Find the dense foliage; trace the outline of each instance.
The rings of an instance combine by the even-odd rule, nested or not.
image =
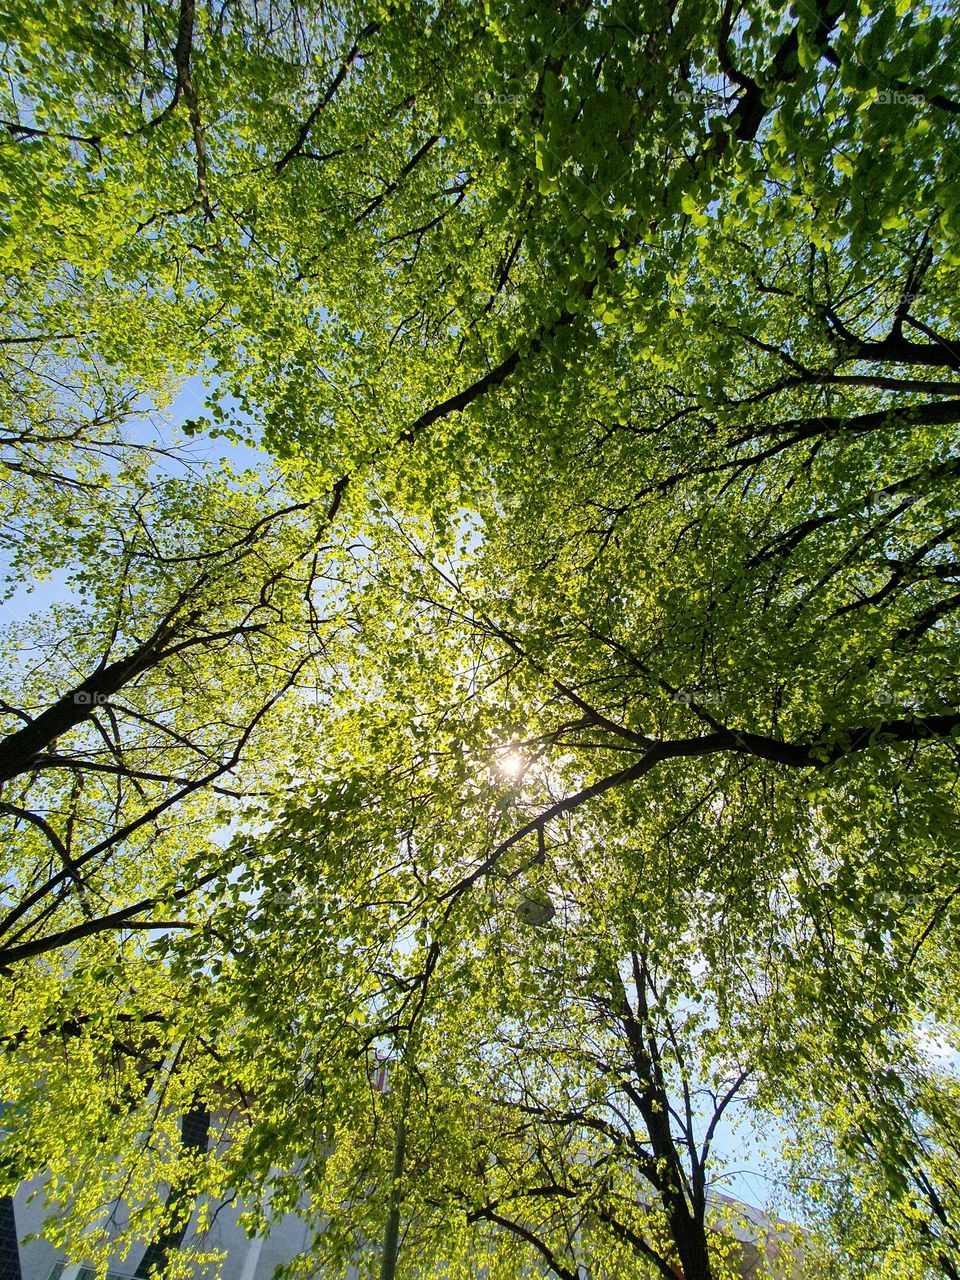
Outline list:
[[[521,1275],[724,1278],[738,1265],[718,1137],[738,1109],[774,1121],[786,1168],[830,1276],[960,1277],[957,1076],[931,1043],[958,1051],[960,481],[960,111],[958,27],[947,6],[890,0],[545,5],[214,3],[15,4],[4,13],[0,164],[9,213],[2,235],[2,541],[9,584],[49,577],[53,602],[4,630],[0,815],[6,829],[0,930],[6,1190],[42,1173],[52,1202],[50,1236],[92,1262],[132,1247],[167,1277],[190,1267],[181,1228],[200,1195],[199,1239],[219,1197],[247,1196],[251,1231],[308,1196],[318,1239],[289,1275],[380,1264],[379,1238],[403,1221],[400,1275]],[[158,436],[156,418],[190,375],[206,384],[206,405]],[[211,1112],[213,1140],[191,1144],[181,1117]],[[254,472],[225,460],[245,442],[267,451]],[[391,1089],[373,1088],[378,1050],[393,1058]]]

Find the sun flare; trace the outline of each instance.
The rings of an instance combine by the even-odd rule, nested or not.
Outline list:
[[[517,750],[510,748],[498,752],[495,761],[497,771],[504,777],[510,779],[519,778],[525,769],[527,763],[523,755]]]

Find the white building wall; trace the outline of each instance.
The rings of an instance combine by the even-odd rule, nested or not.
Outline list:
[[[184,1244],[200,1243],[207,1249],[224,1250],[227,1256],[222,1268],[223,1280],[270,1280],[277,1265],[302,1254],[310,1247],[313,1230],[296,1214],[286,1214],[272,1224],[269,1237],[251,1240],[239,1226],[238,1219],[245,1206],[220,1206],[213,1223],[200,1241],[190,1229]],[[62,1280],[74,1280],[83,1263],[83,1259],[69,1259],[44,1238],[44,1222],[51,1210],[44,1205],[42,1181],[37,1180],[20,1188],[14,1200],[18,1235],[21,1241],[20,1257],[23,1280],[50,1280],[56,1266],[73,1263],[62,1275]],[[133,1276],[141,1255],[135,1254],[124,1261],[115,1260],[116,1275]],[[39,1238],[24,1242],[27,1235]]]

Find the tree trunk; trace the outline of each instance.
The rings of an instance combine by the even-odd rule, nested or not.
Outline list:
[[[696,1221],[684,1209],[681,1221],[680,1215],[672,1214],[670,1218],[672,1237],[680,1260],[682,1280],[714,1280],[710,1262],[705,1229],[702,1222]]]
[[[171,1227],[148,1246],[134,1275],[139,1280],[146,1280],[150,1275],[163,1276],[169,1251],[180,1247],[186,1233],[194,1205],[184,1190],[172,1187],[167,1201],[168,1207],[173,1211]],[[207,1150],[210,1119],[210,1111],[204,1107],[198,1107],[184,1115],[181,1124],[181,1141],[183,1149],[203,1152]]]

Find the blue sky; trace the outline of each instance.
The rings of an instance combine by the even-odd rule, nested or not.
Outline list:
[[[201,414],[208,391],[201,376],[195,375],[185,380],[171,405],[162,412],[149,402],[144,403],[141,416],[128,425],[128,437],[137,443],[169,447],[176,445],[180,460],[159,454],[155,463],[157,474],[187,474],[190,463],[214,463],[220,459],[229,460],[236,469],[266,470],[271,460],[265,452],[246,444],[235,444],[224,438],[195,437],[185,441],[181,429],[184,422]],[[65,601],[70,597],[65,572],[53,572],[38,582],[26,582],[3,604],[0,625],[20,621],[54,603]],[[225,404],[235,407],[228,399]],[[0,555],[0,566],[5,563]]]

